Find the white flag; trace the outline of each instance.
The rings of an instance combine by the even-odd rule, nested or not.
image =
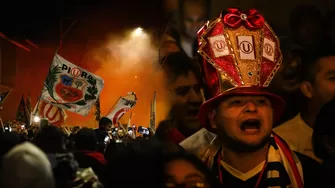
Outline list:
[[[73,64],[62,57],[56,53],[53,60],[46,79],[44,83],[44,87],[42,91],[41,99],[54,106],[62,108],[81,115],[87,115],[99,96],[102,89],[104,85],[103,79],[96,75],[92,74],[92,73]]]
[[[127,112],[136,105],[136,103],[137,99],[135,93],[131,92],[129,92],[128,95],[119,98],[112,110],[108,113],[106,117],[110,119],[112,121],[113,125],[116,125],[120,118]]]

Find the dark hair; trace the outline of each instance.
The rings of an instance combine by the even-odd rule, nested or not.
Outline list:
[[[112,122],[109,118],[105,117],[102,117],[99,121],[99,127],[109,125],[107,124],[112,124]]]
[[[111,187],[115,186],[115,180],[123,182],[127,182],[127,187],[138,186],[138,183],[145,181],[146,187],[164,187],[163,170],[164,169],[162,159],[162,151],[164,148],[159,144],[155,143],[150,140],[136,140],[127,144],[120,144],[122,149],[119,148],[115,150],[115,152],[111,154],[112,158],[108,157],[107,160],[108,160],[107,169],[105,173],[106,177],[114,177],[107,179],[104,183],[105,187]],[[130,177],[123,175],[129,173],[130,168],[134,176]]]
[[[1,149],[0,153],[2,157],[4,155],[13,148],[20,143],[20,138],[18,133],[16,132],[1,132]]]
[[[41,148],[45,153],[60,153],[64,152],[63,144],[65,144],[66,135],[64,133],[61,129],[55,126],[49,125],[51,126],[48,126],[42,127],[36,137],[35,141],[37,146]]]
[[[335,114],[335,99],[333,99],[333,100],[325,104],[321,109],[316,118],[316,120],[314,124],[314,129],[312,139],[312,143],[314,152],[316,156],[324,160],[329,156],[329,153],[323,141],[324,136],[329,136],[329,138],[334,138],[335,134],[335,128],[334,124],[333,117]]]
[[[75,145],[76,149],[81,150],[87,150],[92,151],[96,150],[97,144],[97,139],[96,137],[93,129],[85,128],[81,128],[83,129],[79,130],[75,137]]]
[[[335,10],[331,10],[327,12],[325,16],[325,20],[328,21],[333,21],[335,18]]]
[[[174,82],[179,76],[187,76],[190,71],[194,73],[199,81],[203,81],[202,80],[200,69],[200,65],[199,67],[192,59],[188,57],[186,53],[182,52],[173,52],[175,53],[171,53],[165,57],[161,60],[161,64],[163,68],[166,72],[169,78],[170,82]]]
[[[168,140],[168,134],[170,130],[174,127],[173,122],[170,120],[164,120],[160,122],[159,123],[154,136],[158,140],[162,142],[164,142]]]
[[[172,37],[176,42],[179,47],[180,47],[181,37],[180,38],[180,33],[177,28],[173,27],[174,26],[169,26],[167,25],[165,29],[167,30],[165,30],[165,34],[166,34]]]
[[[306,19],[311,18],[315,20],[323,20],[323,15],[321,11],[317,9],[317,7],[310,5],[299,5],[292,9],[289,20],[290,28],[293,30],[299,27],[300,27],[301,22]]]
[[[193,155],[189,153],[185,152],[177,152],[173,153],[169,153],[164,156],[164,164],[166,164],[166,165],[170,162],[177,160],[184,160],[189,162],[198,170],[202,173],[203,173],[206,179],[207,183],[209,183],[210,187],[216,187],[220,184],[219,183],[212,173],[208,168],[200,159]]]
[[[302,53],[301,57],[302,63],[301,77],[301,81],[307,81],[311,83],[314,83],[316,74],[319,72],[319,60],[326,57],[335,56],[335,50],[327,46],[322,48],[321,48],[314,52],[306,52]]]

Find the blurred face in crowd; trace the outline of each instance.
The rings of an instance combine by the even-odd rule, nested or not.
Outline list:
[[[185,33],[188,37],[195,38],[197,37],[197,33],[198,31],[203,25],[206,21],[206,13],[205,6],[201,4],[203,3],[198,2],[186,1],[184,5],[184,21]]]
[[[273,112],[270,100],[263,96],[232,96],[221,101],[217,109],[212,112],[210,119],[211,127],[216,130],[218,134],[226,145],[226,147],[234,151],[246,152],[251,151],[255,151],[264,147],[268,142],[271,133],[273,122]]]
[[[201,128],[199,121],[197,117],[200,107],[204,100],[203,95],[202,86],[196,76],[194,72],[189,71],[187,75],[181,75],[176,78],[177,79],[168,86],[171,92],[172,108],[172,112],[173,118],[177,120],[183,124],[190,132],[195,132]]]
[[[271,84],[271,86],[276,86],[274,87],[279,88],[288,93],[300,92],[300,78],[301,60],[298,54],[292,53],[287,53],[285,54],[283,63],[281,65],[279,71],[278,69],[278,74],[276,74],[274,79]]]
[[[120,129],[118,131],[118,136],[122,138],[123,137],[125,136],[124,131]]]
[[[314,79],[314,83],[309,83],[308,86],[308,93],[304,92],[304,93],[310,100],[311,108],[313,108],[320,109],[324,104],[328,102],[335,97],[335,56],[328,56],[330,57],[325,57],[318,60],[318,64],[317,64],[315,77]]]
[[[205,188],[209,187],[205,180],[205,175],[200,171],[191,163],[185,160],[179,159],[181,160],[176,160],[172,161],[167,164],[165,169],[166,179],[166,187],[170,188],[183,186],[184,187]]]
[[[315,45],[319,43],[322,36],[322,22],[313,18],[310,18],[306,17],[306,18],[302,20],[297,29],[297,33],[296,34],[298,38],[299,36],[299,42],[304,46]]]
[[[102,126],[106,131],[110,131],[112,128],[112,123],[108,123],[108,124]]]

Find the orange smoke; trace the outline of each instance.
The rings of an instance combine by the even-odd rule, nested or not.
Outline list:
[[[157,66],[158,51],[152,41],[153,38],[143,32],[138,31],[131,32],[124,36],[110,36],[106,43],[101,46],[90,51],[91,63],[98,62],[96,65],[99,69],[88,69],[103,78],[105,84],[100,97],[101,105],[101,115],[105,116],[115,103],[119,97],[125,95],[131,91],[136,93],[138,99],[136,104],[132,111],[132,123],[139,125],[148,126],[150,119],[150,102],[153,98],[154,92],[157,91],[156,106],[156,125],[165,118],[168,112],[169,108],[167,97],[168,93],[164,83],[164,74]],[[97,123],[94,119],[94,108],[91,113],[84,117],[68,112],[67,125],[82,125],[90,127],[96,127]],[[121,120],[122,123],[127,123],[130,113],[127,113]],[[87,67],[95,66],[92,64]]]

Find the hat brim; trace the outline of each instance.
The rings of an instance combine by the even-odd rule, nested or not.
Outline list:
[[[255,96],[265,96],[267,97],[271,100],[272,104],[274,119],[274,122],[277,122],[280,118],[284,111],[285,107],[285,102],[281,97],[266,90],[266,88],[256,87],[239,87],[220,94],[210,99],[201,105],[200,110],[198,116],[198,118],[200,122],[203,127],[209,130],[211,130],[208,117],[209,112],[219,104],[218,102],[223,99],[230,96],[238,96],[242,95]]]

